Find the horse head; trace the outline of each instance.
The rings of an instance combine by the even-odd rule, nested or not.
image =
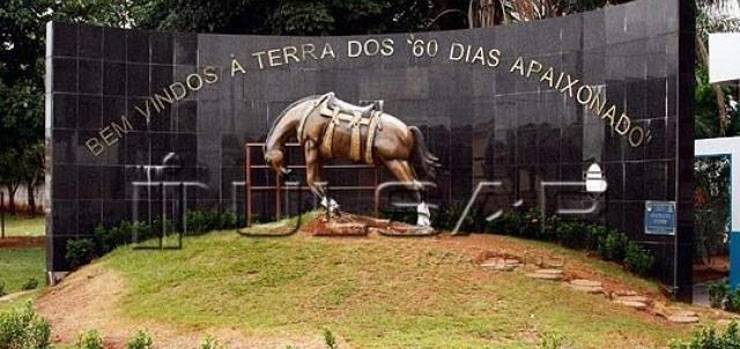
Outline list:
[[[271,149],[265,148],[263,149],[265,162],[270,165],[272,169],[281,175],[289,175],[292,171],[285,166],[285,160],[284,151],[282,147],[278,147]]]

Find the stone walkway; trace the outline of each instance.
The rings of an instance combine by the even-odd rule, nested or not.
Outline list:
[[[524,270],[524,275],[534,279],[552,282],[563,281],[562,284],[575,290],[591,294],[602,294],[609,300],[617,304],[641,311],[646,311],[664,318],[673,323],[695,323],[699,321],[698,315],[694,312],[685,310],[675,306],[668,306],[660,302],[655,302],[648,297],[633,291],[610,292],[604,288],[602,281],[583,279],[569,279],[563,269],[565,261],[554,263],[545,263],[539,258],[532,259],[531,256],[525,256],[522,260],[508,256],[488,258],[480,264],[481,268],[495,272],[509,272],[519,269]]]

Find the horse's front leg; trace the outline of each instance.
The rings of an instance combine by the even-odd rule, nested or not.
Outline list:
[[[328,197],[325,188],[321,183],[320,174],[321,167],[320,166],[319,150],[315,142],[309,140],[304,144],[306,167],[306,181],[313,194],[319,198],[322,206],[327,210],[330,216],[332,216],[336,213],[338,213],[339,206],[336,201]]]

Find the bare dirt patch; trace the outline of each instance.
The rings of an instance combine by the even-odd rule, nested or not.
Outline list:
[[[158,348],[197,348],[207,335],[211,335],[230,348],[254,348],[283,347],[290,343],[302,348],[324,348],[323,339],[318,336],[298,338],[292,335],[287,335],[278,339],[245,334],[233,329],[226,328],[212,329],[186,329],[153,322],[134,321],[121,314],[117,307],[126,288],[123,278],[114,272],[97,265],[91,265],[72,274],[57,285],[50,289],[36,301],[36,308],[39,313],[50,321],[53,329],[53,342],[58,343],[74,343],[82,332],[94,329],[103,335],[107,348],[124,348],[127,339],[138,329],[144,329],[151,334]]]
[[[46,242],[46,238],[42,236],[43,237],[7,237],[0,240],[0,248],[28,248],[41,247],[45,246]]]

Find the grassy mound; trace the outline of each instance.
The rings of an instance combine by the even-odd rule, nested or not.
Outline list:
[[[672,338],[686,336],[692,327],[672,325],[653,315],[632,310],[609,302],[602,296],[579,293],[560,284],[527,279],[522,273],[494,273],[481,270],[476,261],[484,251],[498,249],[502,246],[567,258],[571,267],[584,270],[642,292],[657,292],[657,285],[622,272],[616,265],[591,260],[580,253],[556,248],[551,245],[495,236],[447,237],[437,239],[405,240],[372,237],[357,239],[323,239],[300,234],[280,239],[258,239],[242,237],[234,232],[220,232],[185,239],[184,249],[179,251],[137,251],[130,248],[119,249],[98,261],[95,265],[124,277],[126,289],[118,305],[121,313],[135,321],[165,323],[194,330],[228,328],[249,336],[284,338],[320,335],[324,329],[330,329],[346,347],[434,347],[447,348],[480,347],[531,347],[547,336],[564,336],[571,347],[622,348],[663,346]],[[293,344],[288,338],[283,346]]]

